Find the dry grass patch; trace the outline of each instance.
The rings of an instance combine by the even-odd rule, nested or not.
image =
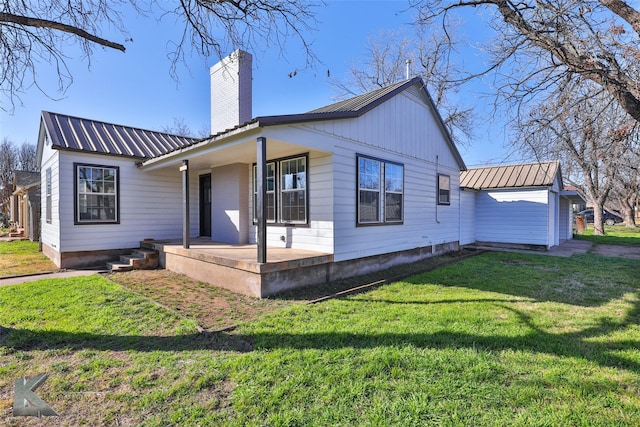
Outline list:
[[[45,272],[54,271],[58,269],[44,254],[38,251],[38,243],[29,241],[13,241],[11,242],[0,242],[0,277],[24,275]]]
[[[223,329],[258,317],[264,314],[278,310],[293,303],[292,301],[273,299],[257,299],[237,294],[187,277],[167,270],[139,270],[127,272],[109,274],[108,278],[116,283],[151,299],[186,317],[195,320],[200,327],[208,332]]]

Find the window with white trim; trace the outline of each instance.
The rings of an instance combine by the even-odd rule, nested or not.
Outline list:
[[[119,167],[114,167],[94,165],[74,164],[75,170],[75,184],[76,188],[75,211],[75,224],[115,223],[119,223]]]
[[[308,199],[307,184],[308,158],[306,155],[266,162],[266,174],[267,181],[266,190],[267,222],[274,224],[308,224]],[[257,168],[254,164],[253,171],[254,215],[254,222],[257,221]]]
[[[438,174],[437,179],[438,177],[437,186],[437,196],[439,205],[450,205],[450,176],[448,175]]]
[[[398,224],[403,222],[404,178],[404,168],[402,164],[360,155],[357,155],[357,225]]]

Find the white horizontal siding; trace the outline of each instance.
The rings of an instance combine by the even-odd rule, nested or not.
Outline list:
[[[182,238],[182,183],[181,172],[176,168],[168,172],[142,172],[136,166],[134,160],[113,157],[61,152],[59,181],[62,191],[60,192],[61,218],[60,228],[61,232],[60,252],[118,249],[138,247],[140,241],[146,238],[163,239]],[[119,167],[119,182],[120,224],[96,224],[74,225],[74,162],[115,167]],[[191,236],[197,236],[199,232],[198,189],[198,176],[193,172],[190,176],[190,224]]]
[[[572,239],[573,235],[573,216],[571,208],[571,204],[569,200],[563,197],[560,197],[559,202],[559,236],[560,240],[565,240]]]
[[[58,184],[59,172],[59,151],[51,149],[50,139],[47,139],[47,144],[42,144],[41,175],[41,232],[40,241],[45,245],[57,250],[60,246],[60,232],[59,228],[60,220],[59,188]],[[46,169],[51,168],[52,189],[51,200],[51,223],[47,223],[46,218],[47,201],[46,194]]]
[[[548,227],[549,216],[548,211],[548,193],[546,189],[530,190],[505,190],[483,191],[478,192],[476,200],[476,240],[483,242],[547,245]]]
[[[212,197],[212,231],[211,239],[216,241],[235,244],[247,242],[249,238],[248,229],[248,216],[249,180],[246,172],[251,166],[247,164],[234,164],[212,169],[212,187],[211,191]]]
[[[443,133],[427,103],[422,93],[415,88],[410,88],[363,115],[354,119],[313,122],[305,126],[338,138],[343,141],[348,141],[361,144],[380,153],[386,152],[400,154],[401,156],[436,162],[436,155],[441,166],[457,170],[458,165],[452,152],[446,144]],[[385,157],[382,153],[378,157]]]
[[[476,192],[469,190],[461,190],[460,225],[460,245],[466,245],[475,243],[476,239]]]
[[[336,246],[334,260],[340,261],[457,241],[459,236],[459,170],[405,156],[386,154],[383,160],[398,162],[404,164],[404,224],[392,225],[356,226],[356,153],[381,157],[375,150],[364,151],[356,147],[335,147],[334,162],[334,184],[336,220],[335,226]],[[448,174],[451,178],[451,205],[436,205],[436,173]],[[441,140],[433,144],[444,144]]]

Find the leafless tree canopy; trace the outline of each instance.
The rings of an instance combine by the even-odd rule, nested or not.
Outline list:
[[[564,169],[565,179],[580,187],[594,205],[594,234],[604,234],[601,213],[613,189],[619,187],[621,176],[626,175],[632,165],[631,158],[638,151],[639,125],[604,89],[592,83],[578,81],[568,81],[558,92],[551,94],[547,100],[531,107],[527,115],[521,114],[517,128],[520,134],[514,141],[522,151],[532,153],[537,160],[561,159]]]
[[[172,4],[162,1],[140,2],[133,0],[81,0],[77,1],[53,0],[32,0],[26,1],[0,0],[0,91],[5,99],[0,108],[11,110],[20,99],[20,92],[38,84],[38,68],[50,64],[57,71],[59,90],[63,91],[72,81],[64,49],[70,43],[76,43],[89,61],[96,46],[125,52],[125,43],[131,38],[123,23],[124,13],[138,13],[141,18],[154,19],[171,15],[183,26],[181,37],[172,44],[170,72],[175,76],[176,66],[192,51],[205,57],[214,56],[221,58],[236,48],[253,49],[274,45],[282,48],[286,40],[294,38],[301,42],[309,65],[315,58],[305,36],[315,25],[313,0],[182,0]]]
[[[519,1],[495,0],[415,0],[414,4],[420,12],[422,22],[436,22],[461,8],[474,9],[484,18],[486,26],[494,30],[494,37],[488,49],[491,53],[491,60],[485,71],[496,71],[494,75],[505,99],[518,103],[529,99],[542,91],[547,91],[562,83],[568,76],[579,75],[600,85],[636,120],[640,120],[640,80],[638,66],[640,58],[640,13],[621,0],[550,0],[546,1],[526,0]]]
[[[207,126],[203,126],[199,131],[193,131],[185,121],[185,119],[181,117],[173,117],[173,125],[164,126],[161,130],[166,133],[187,137],[196,138],[204,138],[210,135],[209,129]]]
[[[455,95],[459,92],[461,84],[460,71],[450,57],[450,51],[454,48],[455,41],[436,29],[428,28],[418,28],[418,32],[409,38],[401,33],[385,31],[376,36],[370,37],[366,46],[367,56],[350,67],[347,76],[333,79],[333,84],[339,91],[337,98],[341,99],[390,85],[406,79],[407,63],[408,59],[411,77],[418,75],[422,77],[454,140],[463,145],[473,138],[474,116],[472,108],[455,101]]]

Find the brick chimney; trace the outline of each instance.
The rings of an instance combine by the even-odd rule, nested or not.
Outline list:
[[[244,123],[252,119],[252,58],[251,54],[237,49],[210,69],[211,93],[211,131],[212,135]]]

